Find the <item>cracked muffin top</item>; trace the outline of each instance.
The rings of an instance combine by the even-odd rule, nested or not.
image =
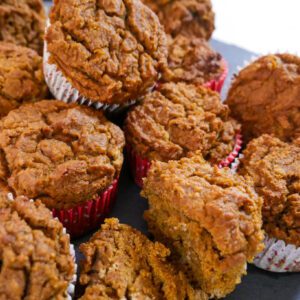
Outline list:
[[[225,68],[223,59],[221,55],[212,49],[208,42],[204,39],[193,37],[187,37],[180,34],[173,39],[171,38],[168,39],[169,44],[168,49],[169,49],[168,60],[168,66],[164,71],[162,76],[164,82],[171,82],[169,81],[177,82],[181,81],[184,82],[197,84],[201,85],[215,79],[219,79],[223,73]]]
[[[75,105],[66,104],[60,101],[51,101],[45,100],[31,104],[26,104],[17,109],[12,111],[0,121],[0,177],[2,181],[7,183],[12,192],[17,195],[25,195],[33,199],[40,199],[50,208],[67,208],[90,199],[107,188],[119,174],[123,160],[124,135],[120,128],[106,120],[102,112]]]
[[[118,219],[107,219],[98,232],[92,237],[90,241],[80,246],[80,249],[85,256],[80,277],[80,284],[87,286],[84,296],[80,299],[84,300],[101,299],[158,299],[200,300],[208,299],[204,292],[200,290],[194,290],[189,284],[183,273],[178,271],[167,261],[170,251],[161,244],[157,242],[153,243],[145,236],[138,231],[127,225],[119,224]]]
[[[43,50],[43,39],[45,27],[45,14],[43,2],[42,0],[1,0],[0,5],[0,41],[3,41],[34,49],[42,56]]]
[[[50,16],[51,24],[46,35],[47,44],[51,56],[50,63],[56,64],[58,68],[78,91],[84,96],[94,102],[99,102],[107,104],[124,104],[139,97],[154,85],[159,76],[160,70],[166,65],[167,51],[166,35],[155,14],[138,0],[110,0],[106,1],[92,0],[83,2],[79,0],[55,0]]]
[[[214,23],[215,16],[212,7],[211,0],[184,0],[186,1],[178,0],[141,0],[157,14],[167,33],[172,35],[174,37],[180,33],[189,37],[192,36],[203,38],[209,40],[215,28]]]
[[[12,201],[2,198],[0,200],[0,261],[1,265],[0,276],[0,291],[1,299],[15,300],[18,299],[55,299],[59,300],[63,299],[67,299],[67,291],[70,284],[72,282],[75,271],[74,259],[71,252],[69,236],[65,234],[61,223],[57,220],[53,219],[50,211],[39,201],[31,202],[26,197],[19,197]]]
[[[243,132],[247,140],[258,137],[262,134],[272,134],[285,141],[289,141],[295,137],[300,136],[300,58],[296,56],[288,54],[278,54],[261,57],[257,60],[245,68],[236,76],[228,95],[227,103],[231,109],[233,116],[243,124]]]
[[[203,87],[190,84],[180,83],[166,83],[158,86],[158,89],[145,96],[141,104],[136,106],[128,115],[124,125],[126,139],[130,146],[140,155],[144,158],[163,161],[176,160],[200,149],[205,157],[205,158],[215,163],[219,162],[232,151],[235,143],[235,136],[239,131],[240,127],[238,123],[229,117],[229,110],[227,106],[222,104],[220,98],[219,94]]]
[[[300,144],[288,144],[268,135],[264,135],[251,141],[244,152],[244,157],[238,173],[250,175],[254,180],[256,192],[264,199],[263,210],[264,230],[272,237],[283,240],[287,243],[296,245],[300,248],[300,152]]]
[[[144,181],[142,195],[150,201],[150,209],[155,203],[157,210],[161,207],[169,210],[171,215],[178,212],[187,222],[203,228],[213,241],[213,249],[223,260],[221,268],[231,268],[236,264],[252,260],[254,256],[262,250],[263,233],[261,229],[261,213],[262,199],[256,194],[251,180],[233,173],[227,168],[220,169],[216,166],[212,166],[203,159],[199,152],[192,157],[166,163],[157,161],[153,162],[147,177]]]
[[[48,94],[48,89],[44,79],[42,63],[42,58],[33,50],[23,47],[7,43],[0,42],[0,117],[7,115],[9,111],[18,107],[23,103],[32,102],[46,98]]]

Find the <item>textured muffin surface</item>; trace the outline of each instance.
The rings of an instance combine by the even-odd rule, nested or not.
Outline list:
[[[67,299],[67,290],[75,272],[74,260],[70,252],[70,245],[69,236],[63,233],[63,228],[60,222],[53,219],[50,211],[39,201],[31,202],[26,197],[19,197],[13,201],[9,201],[1,196],[0,203],[0,260],[1,264],[0,277],[0,298],[9,300],[28,299],[38,299],[42,300],[51,299]]]
[[[203,300],[208,298],[202,290],[194,290],[188,283],[186,278],[181,271],[179,272],[166,260],[170,253],[162,244],[152,242],[145,236],[138,231],[127,225],[119,224],[118,219],[108,219],[98,232],[86,244],[82,244],[80,248],[85,257],[79,283],[87,287],[84,295],[81,299],[87,300],[98,299],[156,299],[169,300],[173,299],[184,300]]]
[[[173,159],[178,159],[196,151],[201,150],[204,157],[214,162],[218,162],[228,155],[233,149],[235,141],[235,136],[239,130],[239,124],[229,117],[229,110],[227,106],[222,104],[219,95],[211,90],[190,84],[180,83],[166,83],[159,86],[158,90],[150,93],[143,98],[141,104],[136,106],[128,115],[124,126],[127,141],[140,156],[151,160],[158,159],[156,160],[167,161]]]
[[[300,152],[300,144],[288,144],[268,135],[264,135],[251,141],[244,152],[244,157],[239,172],[242,174],[250,175],[254,180],[256,191],[264,199],[263,208],[263,218],[265,231],[272,237],[283,240],[287,243],[296,245],[300,248]]]
[[[84,96],[95,102],[100,102],[108,104],[123,104],[140,96],[153,86],[158,78],[161,68],[165,66],[167,54],[166,36],[155,14],[138,0],[99,1],[93,0],[82,3],[78,0],[55,0],[50,17],[51,23],[46,36],[49,51],[51,55],[51,61],[55,63],[75,88]]]
[[[102,112],[75,105],[69,105],[59,101],[49,101],[45,100],[31,104],[24,105],[17,109],[12,111],[0,121],[0,169],[1,179],[8,182],[9,188],[17,195],[25,195],[33,199],[40,198],[49,208],[66,208],[90,199],[107,188],[119,174],[123,160],[124,135],[120,129],[105,118]]]
[[[149,200],[149,209],[145,214],[145,218],[148,223],[149,229],[154,235],[156,239],[169,246],[175,260],[203,290],[213,297],[223,297],[234,290],[236,284],[240,283],[242,275],[246,273],[246,263],[262,250],[263,233],[261,229],[261,206],[262,202],[255,192],[251,181],[233,173],[227,168],[221,169],[210,166],[200,155],[196,155],[191,158],[184,158],[178,161],[171,161],[167,163],[159,162],[153,162],[144,184],[142,195]]]
[[[296,136],[300,137],[300,58],[289,54],[278,54],[265,56],[260,58],[245,68],[237,75],[229,92],[227,102],[231,109],[233,116],[242,123],[245,136],[248,140],[252,138],[258,137],[262,134],[272,134],[285,141],[289,141]]]
[[[38,52],[41,56],[43,52],[43,40],[45,25],[45,14],[43,0],[1,0],[0,5],[0,41],[4,41],[10,43],[31,48]]]
[[[42,64],[42,58],[33,50],[23,47],[3,42],[0,42],[0,117],[6,116],[8,112],[18,107],[23,103],[32,102],[46,98],[48,93],[48,89],[44,80]]]
[[[213,50],[205,39],[194,37],[188,37],[181,34],[172,39],[173,38],[168,38],[168,47],[169,51],[168,60],[168,66],[164,71],[162,76],[164,81],[168,82],[172,81],[176,82],[180,81],[190,83],[199,84],[203,84],[216,79],[220,78],[224,71],[224,63],[220,54]]]
[[[173,37],[179,34],[185,35],[189,37],[194,36],[204,38],[208,40],[211,36],[215,28],[214,21],[215,16],[212,8],[212,4],[210,0],[141,0],[157,14],[167,33],[172,35]]]

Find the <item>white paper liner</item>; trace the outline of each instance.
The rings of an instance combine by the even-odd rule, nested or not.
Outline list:
[[[75,290],[75,286],[77,279],[77,267],[78,267],[76,262],[75,249],[73,244],[71,242],[70,245],[70,253],[73,259],[74,263],[74,274],[71,281],[68,286],[66,292],[66,299],[70,300],[73,299],[74,294]],[[10,201],[14,201],[15,198],[14,197],[12,193],[8,193],[7,195],[7,199]],[[68,235],[70,240],[70,237],[65,228],[63,226],[63,234]],[[33,202],[35,201],[31,199],[28,201]],[[50,211],[49,211],[51,216],[52,216],[52,212]],[[59,221],[58,218],[54,218],[54,219]]]
[[[237,173],[238,168],[241,162],[240,161],[244,156],[241,152],[235,159],[233,163],[231,164],[230,168],[233,173]]]
[[[297,248],[295,245],[287,244],[282,240],[278,240],[274,238],[271,238],[267,236],[264,242],[265,248],[260,254],[255,257],[254,261],[254,265],[261,269],[268,271],[280,273],[293,272],[300,272],[300,247]]]
[[[106,104],[99,102],[92,101],[80,94],[80,92],[71,85],[71,84],[55,64],[49,64],[49,60],[50,54],[47,49],[47,43],[48,42],[44,41],[44,49],[43,64],[44,74],[45,80],[52,95],[58,100],[60,100],[66,103],[77,103],[81,105],[85,105],[96,109],[100,109],[105,111],[109,113],[117,114],[121,113],[126,110],[137,102],[136,100],[129,101],[128,103],[120,105],[118,104]]]

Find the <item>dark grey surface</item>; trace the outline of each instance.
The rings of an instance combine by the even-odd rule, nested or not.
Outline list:
[[[276,274],[260,270],[253,266],[248,265],[248,275],[243,277],[242,282],[233,293],[226,298],[229,300],[295,300],[300,299],[300,274]],[[147,206],[146,200],[139,196],[140,189],[134,183],[129,173],[126,162],[125,162],[121,176],[120,182],[120,186],[117,200],[109,217],[118,217],[121,222],[131,225],[136,228],[147,234],[147,226],[143,219],[143,213]],[[243,66],[245,62],[251,59],[255,54],[241,48],[213,40],[211,44],[218,51],[222,54],[229,64],[229,73],[222,94],[223,98],[227,91],[230,81],[238,66]],[[78,251],[78,247],[80,243],[89,239],[90,235],[74,241],[78,260],[80,260],[80,255]]]

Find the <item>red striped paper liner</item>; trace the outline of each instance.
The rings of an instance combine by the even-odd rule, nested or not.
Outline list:
[[[147,159],[143,158],[133,150],[132,146],[127,143],[126,146],[126,152],[130,167],[135,183],[141,188],[143,187],[143,178],[146,177],[151,165],[151,162]],[[238,133],[235,138],[235,145],[233,151],[224,159],[218,164],[219,168],[227,167],[231,167],[231,164],[236,161],[237,158],[242,148],[242,146],[243,142],[241,133]]]
[[[117,191],[118,185],[118,179],[115,179],[111,185],[107,189],[94,199],[89,200],[83,203],[71,208],[65,209],[52,209],[53,216],[58,218],[66,229],[72,238],[80,236],[98,227],[105,217],[110,211],[113,204],[116,198]]]

